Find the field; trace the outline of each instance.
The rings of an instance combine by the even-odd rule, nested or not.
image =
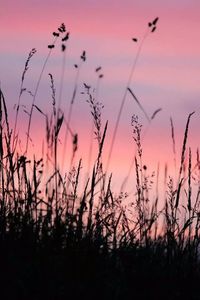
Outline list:
[[[1,260],[0,277],[0,299],[152,299],[200,299],[199,281],[200,277],[199,251],[200,235],[200,161],[198,149],[194,158],[192,150],[187,144],[191,119],[194,113],[188,114],[183,137],[179,167],[175,161],[176,143],[173,120],[171,118],[171,139],[177,176],[169,176],[166,171],[164,187],[159,181],[158,173],[149,174],[148,165],[143,165],[143,127],[138,116],[133,114],[131,121],[133,140],[136,149],[133,161],[135,180],[134,192],[131,196],[123,189],[117,194],[112,188],[112,177],[115,175],[109,172],[109,166],[116,140],[121,117],[128,93],[132,97],[142,114],[150,124],[159,113],[159,108],[150,116],[131,90],[130,85],[137,61],[147,35],[153,34],[156,29],[158,17],[149,24],[132,67],[121,103],[110,143],[110,148],[105,158],[104,149],[109,123],[102,121],[103,104],[96,99],[97,92],[84,83],[84,95],[89,106],[93,125],[93,134],[91,138],[96,144],[96,158],[89,157],[87,177],[82,174],[82,159],[77,160],[76,154],[79,144],[78,135],[71,127],[71,120],[76,117],[73,114],[74,103],[76,99],[79,71],[87,58],[87,53],[83,51],[80,57],[80,63],[74,66],[77,73],[68,113],[64,114],[60,106],[63,78],[60,79],[60,95],[57,95],[53,75],[49,72],[49,81],[52,109],[47,113],[40,108],[38,90],[52,52],[61,41],[61,55],[65,56],[66,46],[70,37],[63,23],[53,34],[53,42],[48,45],[48,51],[33,93],[26,89],[26,79],[36,50],[32,49],[29,54],[22,74],[18,102],[15,107],[15,118],[11,123],[3,90],[0,90],[0,253]],[[31,132],[34,128],[34,111],[40,114],[45,123],[45,142],[40,158],[30,152]],[[20,111],[24,109],[21,103],[21,99],[25,92],[30,94],[32,101],[29,111],[24,112],[29,116],[22,148],[20,142],[19,121]],[[97,87],[103,76],[100,66],[96,71],[98,78]],[[67,158],[68,170],[64,172],[62,166]],[[152,186],[156,190],[155,197],[151,197]],[[161,187],[164,193],[161,197],[158,191]],[[65,157],[66,150],[71,154]]]

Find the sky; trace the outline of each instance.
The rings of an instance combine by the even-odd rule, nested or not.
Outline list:
[[[81,94],[84,90],[83,83],[90,85],[94,90],[94,95],[104,106],[102,113],[102,131],[108,119],[107,139],[105,143],[104,156],[105,161],[109,151],[111,140],[119,109],[127,84],[130,73],[149,22],[159,16],[156,31],[148,35],[143,44],[136,63],[132,79],[129,86],[150,117],[156,109],[162,109],[149,125],[144,114],[128,92],[120,121],[109,167],[109,171],[114,173],[113,184],[116,188],[128,173],[136,151],[133,136],[133,129],[131,125],[131,118],[133,114],[138,115],[142,128],[143,164],[147,165],[150,173],[157,170],[158,162],[163,169],[166,164],[173,169],[173,157],[170,127],[170,116],[173,120],[176,138],[177,156],[177,165],[180,160],[181,148],[186,121],[189,113],[196,111],[191,120],[187,146],[191,146],[194,156],[199,143],[199,134],[198,130],[200,123],[199,108],[200,86],[200,40],[199,36],[200,20],[200,2],[193,0],[122,0],[103,0],[99,1],[95,0],[74,1],[70,0],[11,0],[0,0],[0,83],[6,99],[12,124],[15,116],[14,106],[18,100],[20,82],[25,62],[31,49],[36,48],[37,52],[31,60],[25,80],[25,86],[29,91],[34,91],[43,64],[48,52],[47,46],[52,40],[52,34],[63,21],[70,33],[70,37],[67,43],[65,67],[61,102],[62,110],[68,113],[70,100],[72,96],[77,71],[73,64],[79,64],[81,52],[86,51],[86,61],[82,64],[78,80],[78,88],[73,109],[71,129],[79,135],[79,147],[76,156],[77,160],[83,156],[87,170],[91,140],[92,120],[86,94]],[[58,97],[60,86],[63,62],[60,46],[53,51],[43,74],[36,100],[36,105],[46,114],[50,114],[51,108],[51,93],[48,73],[52,73],[55,79],[56,92]],[[39,153],[42,148],[42,143],[45,137],[45,126],[44,119],[38,111],[34,111],[31,132],[32,142],[30,148],[31,153]],[[28,117],[21,107],[18,126],[23,148],[25,135],[27,131]],[[29,111],[31,104],[31,97],[27,93],[22,96],[21,104]],[[97,93],[98,77],[94,70],[101,65],[104,77],[100,80]],[[93,158],[96,153],[96,142],[93,137]],[[63,146],[63,136],[61,132],[59,148]],[[137,38],[138,42],[134,43],[131,38]],[[134,175],[132,170],[130,180]],[[66,160],[70,156],[68,151]]]

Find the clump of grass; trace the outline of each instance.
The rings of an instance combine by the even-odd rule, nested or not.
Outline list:
[[[107,174],[104,167],[103,152],[108,125],[108,121],[102,126],[102,113],[103,105],[98,99],[98,93],[93,95],[89,86],[85,84],[85,94],[91,111],[94,133],[98,148],[91,173],[85,182],[82,182],[83,163],[81,159],[76,162],[75,155],[78,145],[78,137],[69,126],[72,115],[72,109],[78,86],[78,79],[76,79],[71,105],[67,120],[60,108],[63,76],[62,74],[58,101],[53,74],[49,73],[52,102],[52,111],[50,116],[42,111],[35,103],[40,82],[54,43],[49,45],[49,52],[37,82],[30,113],[28,132],[29,136],[33,110],[35,107],[46,120],[46,159],[28,156],[28,138],[26,142],[26,153],[21,153],[17,146],[17,122],[21,96],[24,90],[24,80],[30,61],[36,50],[30,52],[24,68],[13,133],[9,123],[9,117],[3,93],[0,89],[0,254],[3,258],[0,273],[0,292],[3,299],[66,299],[66,297],[77,299],[86,294],[88,299],[94,299],[97,294],[103,299],[128,299],[133,296],[142,299],[160,299],[161,295],[167,299],[198,299],[199,292],[198,283],[200,276],[199,270],[200,220],[200,168],[199,151],[196,152],[196,162],[193,162],[193,152],[190,146],[187,154],[187,144],[190,120],[193,113],[188,116],[182,145],[178,185],[173,176],[168,176],[167,165],[165,169],[166,199],[163,207],[159,209],[159,165],[157,170],[156,185],[156,198],[149,192],[154,188],[155,172],[149,174],[149,168],[143,161],[142,128],[138,116],[133,115],[131,122],[136,150],[134,157],[135,177],[135,194],[129,195],[123,191],[118,194],[112,189],[112,179],[114,174]],[[72,138],[72,156],[69,169],[63,176],[58,161],[58,140],[64,121]],[[57,39],[62,33],[62,51],[65,51],[65,41],[69,38],[63,23],[53,35]],[[125,95],[120,109],[108,159],[111,154],[119,122],[126,96]],[[150,123],[161,109],[156,110],[150,118],[143,107],[137,102]],[[175,146],[174,126],[171,118],[171,129],[174,158],[176,153]],[[148,25],[151,32],[155,31],[158,17]],[[102,78],[101,68],[97,68],[96,73]],[[134,64],[129,81],[131,81],[135,66]],[[128,84],[126,91],[133,93]],[[80,59],[85,61],[85,51]],[[195,194],[194,184],[198,186]]]

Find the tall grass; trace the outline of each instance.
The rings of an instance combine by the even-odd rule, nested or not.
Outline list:
[[[0,275],[0,293],[3,299],[62,299],[73,298],[132,299],[198,299],[199,291],[197,283],[200,278],[199,270],[200,216],[199,210],[200,204],[200,163],[198,150],[195,164],[192,149],[186,150],[190,123],[193,113],[189,114],[186,124],[181,155],[178,182],[171,176],[165,176],[166,185],[165,204],[159,206],[159,166],[156,179],[154,173],[149,174],[148,166],[143,163],[142,127],[138,116],[133,115],[131,122],[134,142],[137,150],[133,158],[135,171],[135,194],[130,197],[123,190],[117,195],[112,189],[112,174],[106,173],[108,165],[104,169],[103,152],[107,131],[109,130],[108,121],[102,125],[102,104],[92,93],[89,87],[85,84],[85,95],[91,111],[94,133],[98,148],[91,173],[85,182],[81,182],[82,164],[81,158],[77,163],[74,159],[78,144],[78,138],[70,127],[73,105],[77,91],[79,73],[77,73],[73,95],[66,118],[60,107],[63,76],[61,74],[61,85],[57,104],[53,75],[49,73],[52,96],[52,112],[48,115],[42,112],[35,103],[40,81],[54,45],[54,41],[46,58],[40,75],[37,81],[29,118],[25,153],[21,153],[17,145],[17,129],[20,98],[24,88],[24,78],[28,68],[29,62],[36,50],[30,52],[24,68],[13,132],[9,124],[9,116],[3,91],[0,90],[0,253],[2,260]],[[46,161],[44,158],[28,157],[28,143],[34,108],[38,109],[46,121]],[[69,169],[64,176],[58,164],[58,138],[65,122],[72,137],[72,155]],[[120,108],[107,162],[109,163],[127,91],[132,92],[129,86],[135,67],[135,62],[133,66],[124,97]],[[174,126],[171,118],[172,141],[174,158],[176,154]],[[150,192],[156,181],[156,197],[151,199]],[[58,39],[59,33],[65,33],[64,23],[54,35]],[[149,26],[153,32],[157,21],[157,17]],[[153,120],[159,109],[148,120]],[[81,60],[86,60],[84,51]],[[198,174],[194,178],[194,169]],[[66,50],[63,43],[62,51]],[[195,194],[194,183],[197,187]],[[48,167],[49,161],[52,168]]]

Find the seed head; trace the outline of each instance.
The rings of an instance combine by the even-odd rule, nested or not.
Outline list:
[[[66,48],[66,45],[64,44],[61,45],[62,52],[64,52]]]
[[[54,35],[52,36],[59,37],[59,33],[55,32],[51,33]]]
[[[85,62],[86,60],[86,54],[85,50],[84,50],[80,58]]]
[[[68,40],[69,38],[69,33],[68,31],[64,38],[62,38],[62,40],[63,42]]]

